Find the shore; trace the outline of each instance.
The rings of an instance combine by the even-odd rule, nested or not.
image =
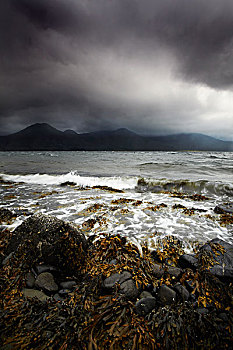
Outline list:
[[[121,235],[99,234],[89,237],[72,225],[54,217],[41,214],[36,214],[29,217],[11,233],[6,229],[1,231],[1,298],[2,302],[1,319],[1,349],[111,349],[230,349],[232,345],[233,323],[233,297],[232,293],[233,271],[233,246],[219,239],[212,240],[203,245],[196,246],[195,255],[185,254],[182,242],[172,235],[159,241],[153,251],[144,246],[140,249]],[[9,220],[15,215],[8,210],[1,208],[1,220]]]

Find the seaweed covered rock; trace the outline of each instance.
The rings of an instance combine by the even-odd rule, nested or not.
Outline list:
[[[217,277],[223,280],[228,279],[233,280],[233,245],[230,244],[220,239],[216,238],[208,242],[203,246],[200,249],[201,257],[206,255],[207,253],[212,260],[211,264],[210,271],[213,274]]]
[[[57,217],[49,216],[42,214],[37,214],[28,218],[19,226],[15,229],[13,233],[7,249],[8,254],[13,251],[16,252],[20,248],[26,254],[30,248],[30,257],[28,256],[32,263],[36,261],[40,260],[49,265],[58,266],[59,268],[77,272],[82,266],[81,266],[85,259],[85,251],[87,247],[87,241],[84,235],[72,225],[56,218]]]
[[[5,222],[9,222],[12,218],[16,216],[13,212],[8,209],[4,208],[0,208],[0,223]]]
[[[216,206],[214,210],[215,213],[218,214],[222,214],[226,213],[233,214],[233,203],[224,203],[226,204],[218,205]]]

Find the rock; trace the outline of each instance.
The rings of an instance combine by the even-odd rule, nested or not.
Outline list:
[[[227,323],[228,321],[228,317],[226,313],[220,313],[218,316],[221,320]]]
[[[117,260],[116,259],[112,259],[109,264],[112,265],[116,265],[117,264]]]
[[[140,299],[146,298],[150,298],[153,297],[152,294],[146,291],[143,291],[140,295]]]
[[[132,279],[130,279],[124,282],[120,285],[120,291],[127,299],[132,300],[136,299],[138,295],[138,291],[134,282]]]
[[[4,208],[0,208],[0,223],[2,222],[6,222],[10,220],[14,217],[15,217],[15,213],[14,215],[9,209]]]
[[[26,286],[29,288],[33,288],[35,284],[35,278],[32,272],[28,272],[26,275],[25,279],[26,283]]]
[[[56,271],[58,270],[54,267],[49,265],[38,265],[35,267],[38,274],[40,274],[44,272],[49,272]]]
[[[53,297],[54,300],[57,301],[64,301],[64,297],[63,299],[62,296],[60,296],[57,292]]]
[[[44,302],[48,300],[50,298],[41,291],[33,289],[30,289],[24,288],[23,291],[24,296],[30,298],[36,298],[42,302]]]
[[[218,205],[216,206],[214,210],[214,212],[218,214],[222,214],[226,213],[233,214],[233,203],[224,203],[226,204]]]
[[[75,182],[67,181],[60,184],[61,187],[70,186],[76,186],[77,184]]]
[[[51,293],[51,292],[55,292],[58,291],[58,285],[55,283],[54,278],[52,274],[48,272],[43,272],[36,278],[35,285],[36,287],[44,290]]]
[[[64,301],[64,298],[57,293],[53,296],[53,299],[56,301]]]
[[[141,316],[144,316],[151,312],[156,306],[156,299],[153,297],[146,297],[148,298],[143,298],[137,301],[135,305],[136,312]]]
[[[168,273],[173,277],[177,278],[181,275],[182,271],[182,270],[181,268],[169,266],[167,270]]]
[[[58,291],[58,293],[60,296],[64,296],[64,297],[68,295],[71,291],[68,289],[62,289]]]
[[[60,285],[62,289],[70,289],[70,290],[74,288],[76,286],[76,282],[74,281],[63,281],[65,282],[61,282]]]
[[[120,284],[132,278],[132,276],[128,271],[123,271],[125,272],[121,273],[122,274],[116,273],[105,279],[103,283],[104,288],[111,289],[113,288],[116,283],[118,283]]]
[[[70,224],[58,219],[55,217],[42,214],[37,214],[28,218],[13,231],[12,237],[7,248],[7,254],[18,249],[20,247],[27,252],[30,248],[30,256],[26,256],[27,262],[32,264],[39,259],[43,261],[45,265],[59,266],[60,269],[65,269],[70,273],[78,273],[82,266],[81,266],[85,259],[85,251],[87,248],[87,243],[86,239],[82,233]],[[74,244],[76,248],[75,253],[72,248]],[[74,253],[76,264],[74,264]],[[71,256],[71,250],[72,252],[72,259]]]
[[[198,259],[193,255],[189,254],[185,254],[181,256],[180,255],[179,262],[179,266],[181,266],[181,268],[189,268],[195,270],[198,268]]]
[[[226,242],[220,239],[216,238],[207,243],[200,248],[200,252],[206,252],[210,253],[213,257],[215,264],[210,268],[210,272],[220,279],[224,281],[233,280],[233,245]],[[218,250],[216,255],[211,246],[213,244],[219,244],[224,248],[225,252],[222,252]]]
[[[153,270],[153,275],[158,278],[161,278],[162,277],[164,273],[164,269],[158,264],[153,264],[152,268]]]
[[[176,300],[176,292],[167,286],[165,285],[161,285],[161,287],[159,288],[157,296],[158,296],[158,300],[159,300],[161,304],[165,305],[174,303]]]
[[[177,283],[174,287],[174,289],[181,298],[183,301],[187,301],[188,300],[190,295],[188,291],[184,286],[179,283]]]

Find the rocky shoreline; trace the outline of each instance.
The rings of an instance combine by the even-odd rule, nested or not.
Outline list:
[[[1,349],[85,349],[90,350],[101,349],[232,349],[233,333],[233,245],[216,238],[197,248],[194,255],[184,254],[182,242],[171,236],[161,240],[152,252],[145,245],[141,251],[135,246],[119,235],[102,234],[86,238],[84,234],[71,224],[50,216],[40,214],[30,216],[12,232],[5,230],[0,231],[1,273],[0,277],[1,291]],[[2,208],[0,214],[2,220],[10,220],[15,216],[9,210]],[[232,207],[227,207],[227,214],[232,215]],[[217,211],[225,211],[225,207],[218,207]]]

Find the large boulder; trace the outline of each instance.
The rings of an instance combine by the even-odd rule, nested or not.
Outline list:
[[[15,229],[13,233],[7,249],[7,253],[19,251],[20,250],[22,255],[25,254],[24,257],[31,264],[41,261],[45,264],[56,266],[60,268],[65,268],[70,272],[78,271],[81,267],[76,263],[82,264],[85,257],[85,251],[87,248],[87,241],[84,235],[72,225],[61,220],[55,217],[42,214],[35,214],[27,219]]]

